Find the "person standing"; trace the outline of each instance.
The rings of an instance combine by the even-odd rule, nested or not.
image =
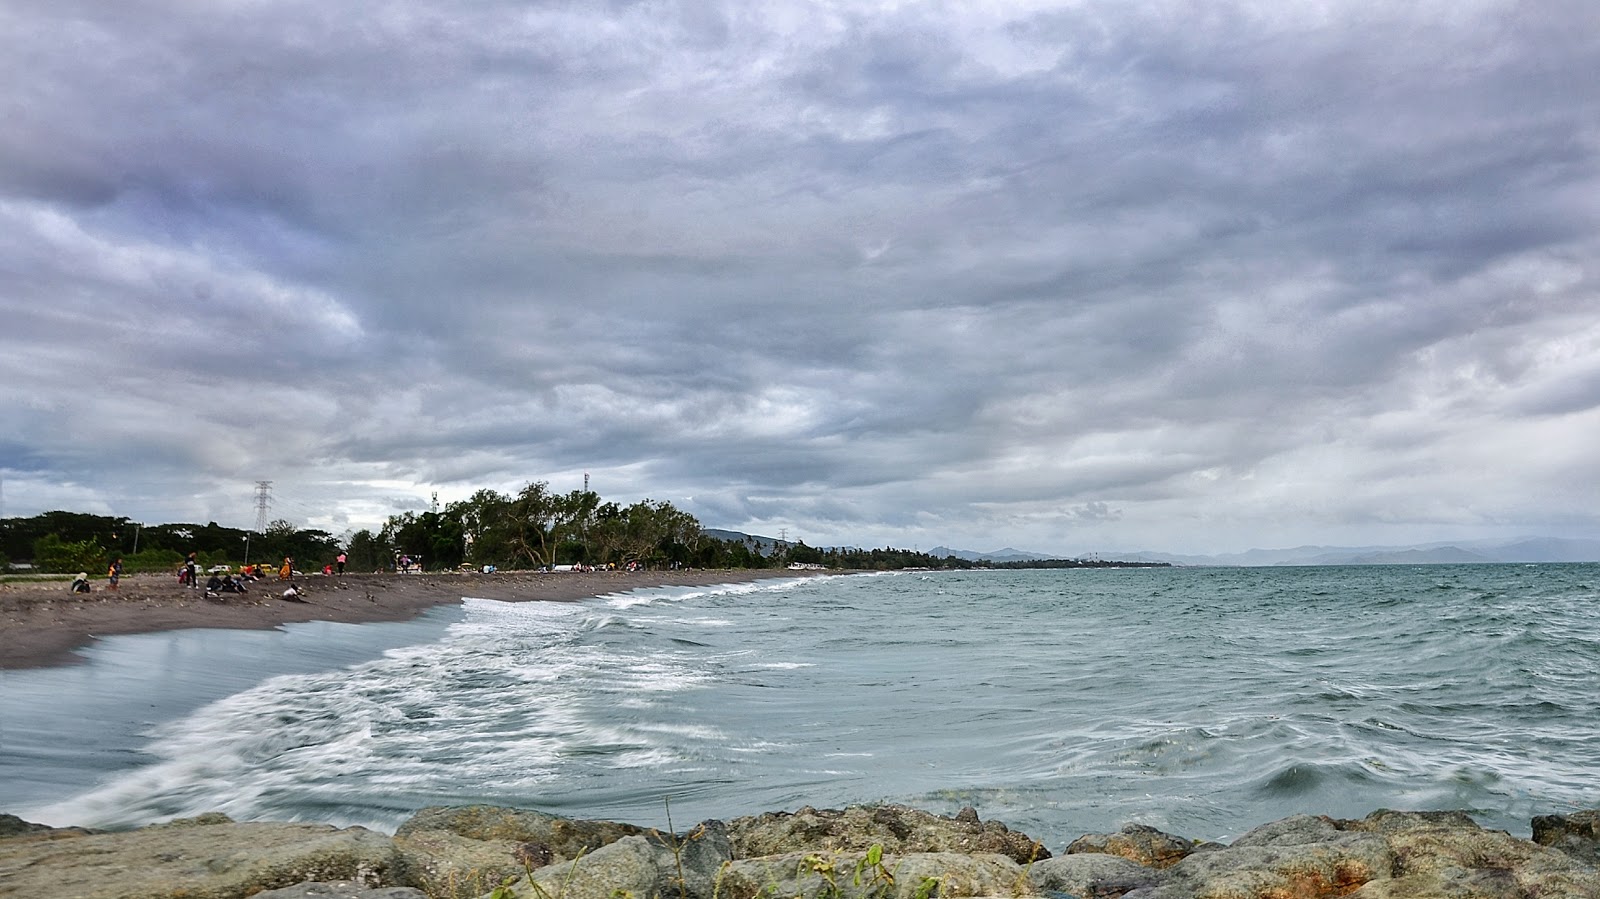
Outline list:
[[[184,568],[188,587],[194,589],[198,589],[196,552],[190,552],[186,559]]]
[[[113,559],[108,571],[108,589],[113,590],[117,590],[123,567],[122,557],[118,556]]]
[[[342,578],[344,573],[347,560],[347,556],[345,552],[341,551],[336,558],[337,575]]]
[[[285,556],[279,570],[279,579],[287,581],[292,579],[293,565],[291,557]]]

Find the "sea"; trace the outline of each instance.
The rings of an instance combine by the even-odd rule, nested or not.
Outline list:
[[[76,666],[0,672],[0,810],[42,823],[119,829],[217,810],[241,820],[321,821],[391,832],[422,806],[486,803],[680,830],[702,819],[893,801],[947,815],[969,806],[1058,850],[1077,836],[1139,823],[1188,837],[1223,841],[1296,812],[1358,818],[1380,808],[1466,810],[1484,826],[1527,836],[1530,817],[1600,806],[1600,564],[1254,568],[1152,568],[893,573],[771,580],[714,587],[646,589],[574,603],[468,600],[407,622],[359,625],[313,622],[266,631],[191,630],[103,639]]]

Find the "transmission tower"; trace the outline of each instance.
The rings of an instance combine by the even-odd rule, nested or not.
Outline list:
[[[268,524],[271,501],[270,493],[272,481],[268,480],[258,480],[256,484],[256,504],[257,514],[255,530],[259,533],[265,533]]]

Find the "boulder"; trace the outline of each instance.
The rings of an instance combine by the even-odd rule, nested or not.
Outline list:
[[[398,861],[389,837],[358,827],[340,829],[327,825],[228,822],[225,817],[216,816],[126,832],[79,835],[68,839],[35,839],[27,836],[0,841],[0,895],[23,897],[69,896],[84,899],[243,899],[261,892],[311,881],[352,881],[368,887],[399,885]]]
[[[1123,894],[1123,899],[1314,899],[1528,899],[1532,897],[1600,897],[1600,872],[1571,855],[1496,831],[1485,831],[1461,812],[1401,812],[1380,810],[1359,821],[1297,815],[1253,829],[1229,846],[1201,846],[1177,864],[1159,873],[1159,880]]]
[[[751,899],[777,895],[788,899],[928,899],[932,897],[1015,896],[1030,893],[1028,874],[1013,860],[1001,854],[915,853],[897,857],[874,850],[787,853],[732,861],[724,868],[716,888],[719,899]]]
[[[826,852],[865,851],[876,844],[887,854],[904,855],[916,853],[1000,853],[1021,865],[1050,857],[1050,853],[1037,841],[998,822],[981,822],[976,811],[968,807],[952,818],[893,804],[851,807],[843,810],[803,808],[793,814],[781,812],[736,819],[727,825],[736,858],[751,858],[796,852]]]
[[[372,888],[350,881],[308,882],[256,894],[252,899],[431,899],[421,890],[409,887],[378,887]]]
[[[1056,895],[1064,895],[1086,899],[1116,899],[1134,890],[1159,884],[1163,875],[1155,869],[1115,855],[1095,853],[1077,853],[1049,859],[1035,863],[1028,868],[1029,882],[1035,891]]]
[[[1121,832],[1113,834],[1087,834],[1074,841],[1066,847],[1065,854],[1096,853],[1120,857],[1140,865],[1162,869],[1175,865],[1193,851],[1195,844],[1186,838],[1170,835],[1148,826],[1135,824],[1125,826]]]
[[[717,895],[717,880],[732,853],[724,824],[716,821],[706,821],[681,836],[652,832],[648,835],[626,837],[573,860],[556,863],[531,871],[509,886],[516,897],[576,899],[711,899]]]
[[[546,896],[564,899],[655,899],[654,889],[666,873],[658,864],[657,853],[645,837],[634,836],[613,842],[577,860],[548,866],[532,871],[510,885],[511,894],[520,899],[541,899]]]
[[[396,838],[423,831],[444,831],[477,841],[501,841],[519,844],[538,844],[547,847],[556,861],[569,860],[625,837],[646,834],[647,829],[623,823],[565,818],[533,810],[488,806],[466,806],[462,807],[428,807],[417,812],[396,831]]]
[[[1485,831],[1462,812],[1399,812],[1381,809],[1362,820],[1339,822],[1346,829],[1382,834],[1395,860],[1392,879],[1357,894],[1362,899],[1442,899],[1460,897],[1479,899],[1523,899],[1527,897],[1600,897],[1600,874],[1594,866],[1561,851],[1511,836],[1503,831]]]
[[[89,835],[100,831],[77,827],[54,828],[46,825],[29,822],[10,814],[0,814],[0,840],[15,839],[58,839]]]
[[[398,828],[393,842],[401,858],[407,882],[424,889],[435,899],[452,899],[480,895],[509,880],[522,877],[539,868],[566,863],[626,837],[645,834],[645,829],[615,822],[569,819],[532,810],[485,806],[424,808]]]
[[[1560,850],[1589,863],[1600,865],[1600,810],[1586,810],[1563,815],[1538,816],[1532,819],[1532,838],[1535,843]]]

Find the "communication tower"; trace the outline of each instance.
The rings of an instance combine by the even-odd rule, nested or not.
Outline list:
[[[270,493],[272,481],[268,480],[257,480],[256,485],[256,507],[257,513],[255,529],[257,533],[265,533],[269,519],[271,500]]]

